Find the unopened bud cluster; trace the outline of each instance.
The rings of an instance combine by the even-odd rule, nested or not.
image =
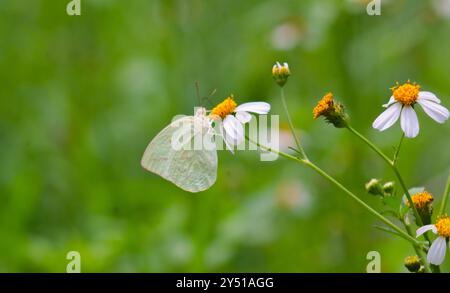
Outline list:
[[[395,185],[394,182],[390,181],[383,184],[382,184],[381,180],[373,178],[370,181],[365,184],[365,188],[368,193],[370,194],[384,197],[393,195]]]

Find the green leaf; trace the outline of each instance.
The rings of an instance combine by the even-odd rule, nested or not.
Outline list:
[[[395,196],[386,196],[382,198],[382,200],[383,204],[389,208],[391,210],[397,215],[398,214],[398,210],[401,203],[401,199],[399,197]]]

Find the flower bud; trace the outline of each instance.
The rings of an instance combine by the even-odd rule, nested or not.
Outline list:
[[[322,115],[328,123],[332,124],[338,128],[342,128],[347,127],[349,118],[345,111],[343,104],[338,102],[334,101],[332,93],[328,93],[321,99],[313,110],[313,116],[315,120]]]
[[[392,195],[393,191],[394,191],[395,183],[391,181],[390,182],[386,182],[383,186],[383,191],[385,195]]]
[[[383,196],[383,188],[380,182],[380,180],[374,178],[365,184],[365,188],[368,193],[374,195],[379,195]]]
[[[272,74],[275,81],[280,87],[284,86],[284,85],[287,81],[288,77],[290,76],[290,72],[288,64],[288,63],[284,62],[282,66],[279,62],[276,62],[272,69]]]
[[[431,217],[433,209],[432,205],[433,199],[432,195],[428,192],[427,191],[424,191],[416,193],[415,194],[411,196],[412,201],[420,216],[424,225],[427,225],[431,223]],[[409,201],[406,202],[409,208],[410,204]],[[416,223],[419,224],[417,220],[416,218]]]
[[[404,266],[411,272],[420,272],[422,266],[421,265],[419,257],[416,255],[412,256],[409,256],[405,258],[404,262]]]

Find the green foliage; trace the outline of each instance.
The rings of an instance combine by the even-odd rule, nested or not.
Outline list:
[[[381,254],[382,271],[404,271],[403,258],[414,253],[409,243],[372,228],[378,222],[334,187],[309,170],[281,159],[275,162],[260,162],[256,152],[219,153],[218,182],[207,192],[194,195],[186,193],[160,178],[141,169],[139,162],[147,143],[177,114],[192,114],[193,106],[198,105],[194,82],[198,80],[202,97],[217,89],[216,95],[203,102],[209,107],[233,92],[239,103],[257,100],[269,102],[285,124],[278,87],[272,80],[272,65],[277,61],[289,63],[291,75],[284,89],[294,124],[303,131],[301,136],[310,157],[367,202],[381,209],[382,205],[378,198],[366,195],[363,185],[370,178],[396,179],[391,171],[375,154],[352,135],[312,119],[312,109],[325,92],[333,91],[346,106],[353,125],[388,153],[398,142],[401,132],[398,124],[381,134],[370,127],[389,97],[392,84],[410,79],[438,95],[445,106],[450,107],[450,54],[450,18],[432,1],[383,1],[382,16],[366,16],[364,1],[327,0],[323,1],[252,0],[248,1],[82,0],[82,15],[69,17],[65,11],[66,1],[40,0],[3,0],[0,4],[0,211],[0,272],[65,272],[67,251],[80,251],[83,272],[264,271],[291,272],[361,272],[365,270],[367,251],[376,250]],[[417,139],[405,139],[398,163],[408,186],[425,186],[439,200],[448,173],[449,123],[440,126],[418,110],[421,129]]]

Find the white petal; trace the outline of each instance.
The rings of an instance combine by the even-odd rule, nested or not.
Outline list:
[[[225,132],[225,138],[227,139],[226,135],[227,136],[233,141],[232,145],[236,144],[236,145],[243,141],[244,137],[244,129],[242,124],[232,115],[227,115],[224,120],[223,123],[224,128]],[[226,141],[230,142],[232,141],[228,140]]]
[[[219,134],[222,138],[225,144],[227,150],[228,149],[231,153],[235,154],[234,153],[232,145],[230,145],[229,140],[228,142],[227,137],[229,138],[229,136],[227,136],[225,132],[223,126],[223,124],[222,124],[219,129]]]
[[[393,125],[398,119],[400,115],[402,105],[399,103],[394,103],[393,105],[388,108],[378,116],[374,122],[373,121],[372,127],[379,130],[379,131],[383,131]]]
[[[432,244],[428,251],[427,258],[428,262],[435,265],[441,265],[445,257],[446,251],[446,239],[443,237],[438,237]]]
[[[387,108],[388,107],[396,102],[395,98],[393,97],[395,96],[391,96],[387,104],[383,104],[383,107]]]
[[[446,108],[439,104],[425,99],[418,99],[417,102],[420,106],[421,105],[426,114],[432,118],[434,120],[439,123],[444,123],[449,117],[449,112]]]
[[[236,112],[236,117],[240,122],[244,124],[250,121],[252,117],[251,114],[248,113],[244,111],[240,111]]]
[[[223,136],[226,147],[232,154],[234,154],[234,150],[233,150],[235,143],[235,141],[234,140],[230,138],[230,136],[225,133],[224,136]]]
[[[424,91],[420,91],[418,95],[418,100],[423,99],[435,102],[436,103],[441,103],[440,99],[434,94],[430,92]]]
[[[430,225],[426,225],[421,227],[417,229],[416,233],[416,237],[418,237],[425,233],[426,232],[430,230],[435,234],[437,233],[437,229],[435,225],[431,224]]]
[[[242,111],[251,112],[259,114],[267,114],[270,110],[270,104],[269,104],[265,102],[248,102],[250,103],[245,103],[238,106],[235,110],[237,112]]]
[[[417,116],[414,110],[411,106],[404,106],[401,115],[400,123],[401,121],[401,127],[404,132],[406,137],[411,138],[413,138],[417,136],[419,132],[419,125]]]

